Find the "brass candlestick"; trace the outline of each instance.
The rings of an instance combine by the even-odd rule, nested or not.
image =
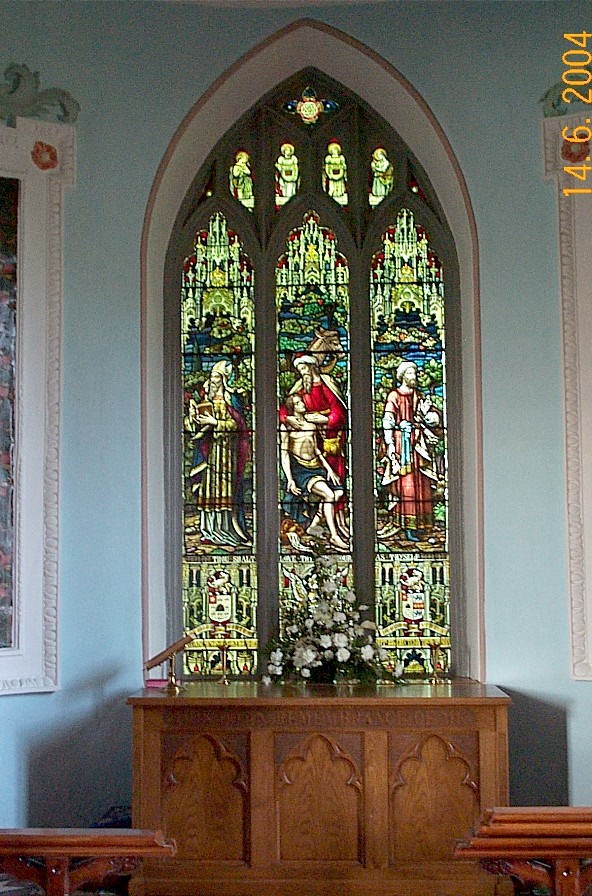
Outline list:
[[[440,656],[441,646],[440,642],[430,643],[430,656],[432,668],[432,675],[431,682],[434,686],[440,684],[438,665]]]
[[[227,674],[227,654],[228,648],[225,643],[221,643],[219,648],[221,656],[222,662],[222,676],[220,680],[219,678],[219,683],[226,686],[230,684]]]

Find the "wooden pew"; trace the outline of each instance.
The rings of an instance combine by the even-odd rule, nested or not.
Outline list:
[[[492,874],[508,875],[512,880],[516,894],[529,885],[547,889],[552,896],[582,896],[592,882],[592,809],[575,807],[504,807],[487,810],[482,816],[476,834],[465,842],[460,842],[455,848],[455,857],[480,859],[482,866]]]
[[[143,859],[149,857],[167,858],[177,853],[174,841],[166,840],[159,831],[130,829],[83,829],[32,828],[28,829],[0,829],[0,870],[24,881],[31,881],[42,887],[47,896],[67,896],[81,888],[99,888],[107,878],[127,877],[138,870]]]

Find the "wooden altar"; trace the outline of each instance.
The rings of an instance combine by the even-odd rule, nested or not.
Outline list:
[[[278,687],[252,682],[190,684],[178,697],[150,689],[130,698],[134,717],[134,772],[133,825],[159,829],[177,842],[177,857],[166,862],[150,859],[132,882],[132,896],[367,896],[483,896],[494,893],[495,880],[477,865],[453,860],[454,842],[468,834],[486,807],[507,804],[507,696],[495,688],[464,680],[435,685]]]

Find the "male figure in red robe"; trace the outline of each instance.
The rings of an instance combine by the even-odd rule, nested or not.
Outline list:
[[[320,429],[321,451],[329,466],[336,475],[341,484],[346,485],[346,447],[347,407],[333,378],[320,372],[318,360],[311,354],[296,355],[293,364],[300,376],[292,388],[290,394],[298,394],[303,400],[307,411],[315,412],[327,418],[327,422]],[[335,506],[336,524],[342,536],[347,540],[349,536],[349,527],[345,517],[346,498],[340,497]],[[286,408],[282,407],[280,411],[280,422],[284,423],[287,415]]]
[[[389,509],[393,519],[378,534],[382,539],[390,537],[402,528],[408,541],[418,541],[421,535],[434,527],[433,505],[434,501],[433,490],[437,481],[436,461],[433,449],[439,439],[433,430],[439,426],[440,416],[433,406],[429,397],[423,397],[417,390],[417,368],[414,363],[404,361],[397,368],[397,387],[389,393],[385,405],[383,421],[383,432],[386,449],[385,467],[382,482],[389,492]]]

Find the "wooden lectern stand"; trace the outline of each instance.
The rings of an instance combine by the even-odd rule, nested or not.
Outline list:
[[[467,842],[460,843],[455,850],[455,857],[480,859],[483,868],[493,874],[511,876],[516,893],[530,885],[546,889],[553,896],[582,896],[592,883],[592,809],[573,807],[534,807],[530,808],[493,808],[483,814],[476,834]]]
[[[108,878],[129,876],[139,869],[143,859],[148,857],[161,859],[173,856],[177,850],[174,842],[165,840],[160,832],[150,830],[118,829],[32,829],[0,829],[0,870],[24,881],[31,881],[41,886],[47,896],[66,896],[84,887],[98,887]]]

